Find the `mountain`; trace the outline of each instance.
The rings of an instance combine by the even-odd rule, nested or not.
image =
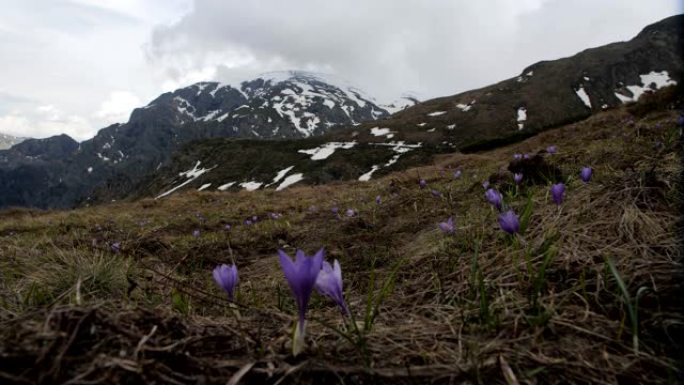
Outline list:
[[[343,179],[367,179],[395,170],[430,161],[435,154],[458,151],[473,151],[497,146],[526,138],[544,130],[587,118],[594,113],[636,101],[643,94],[680,83],[684,67],[681,48],[684,44],[684,15],[677,15],[648,26],[631,40],[588,49],[571,57],[537,63],[525,68],[519,76],[479,89],[414,104],[410,96],[383,107],[354,87],[312,73],[292,72],[268,74],[234,87],[213,82],[203,82],[162,95],[146,106],[133,111],[129,122],[104,128],[92,139],[84,142],[72,153],[48,164],[34,162],[21,153],[0,151],[0,157],[12,158],[0,164],[0,206],[71,207],[78,204],[130,197],[167,195],[185,189],[279,187],[281,182],[300,174],[301,183],[322,183]],[[41,182],[21,181],[22,175],[17,169],[27,164],[35,168],[30,175],[43,175]],[[8,189],[10,181],[18,188]]]
[[[203,82],[162,95],[146,106],[133,111],[129,124],[153,122],[182,126],[194,123],[213,123],[225,132],[225,136],[265,138],[287,138],[308,137],[325,133],[332,127],[343,125],[354,125],[364,121],[375,120],[389,116],[389,111],[401,109],[418,101],[410,97],[404,97],[384,108],[376,103],[374,99],[360,90],[333,76],[299,71],[266,73],[253,80],[243,82],[236,87],[215,82]]]
[[[680,83],[684,69],[684,15],[677,15],[648,26],[630,41],[614,43],[585,50],[573,56],[556,60],[538,62],[523,69],[520,75],[483,88],[425,101],[393,115],[378,127],[394,134],[394,140],[437,143],[446,142],[461,150],[475,150],[530,136],[548,128],[583,119],[594,113],[635,101],[644,93]],[[374,121],[354,127],[360,141],[379,141],[379,137],[373,135],[370,130],[377,125]],[[336,139],[343,140],[346,134],[342,133]]]
[[[106,200],[128,194],[146,176],[165,164],[176,149],[189,141],[220,137],[274,139],[314,137],[342,127],[357,125],[365,121],[387,117],[390,113],[362,91],[335,77],[299,71],[269,73],[234,86],[212,82],[202,82],[161,95],[144,107],[135,109],[126,124],[115,124],[100,130],[96,136],[75,146],[71,143],[64,148],[73,150],[53,157],[53,147],[68,141],[64,136],[32,141],[28,144],[33,150],[28,152],[23,149],[0,151],[0,206],[70,207],[91,200],[94,195]],[[406,96],[399,104],[387,105],[392,110],[414,104],[416,100]]]
[[[631,40],[586,50],[571,57],[536,63],[524,69],[520,75],[483,88],[445,97],[425,101],[401,110],[388,118],[334,131],[314,140],[301,140],[295,143],[268,142],[249,143],[227,140],[189,144],[180,151],[169,166],[152,175],[138,190],[137,194],[155,196],[184,189],[219,189],[232,188],[277,187],[280,180],[296,175],[298,183],[318,184],[337,179],[354,179],[365,180],[417,164],[430,162],[434,154],[458,151],[468,152],[495,147],[531,136],[544,130],[584,119],[596,113],[636,101],[643,95],[681,82],[684,68],[681,49],[684,45],[684,14],[660,21],[647,27]],[[316,151],[329,157],[314,159],[306,151]],[[201,174],[189,172],[196,166],[205,169]],[[262,157],[252,151],[270,154],[274,156]],[[235,159],[250,158],[249,165]]]
[[[21,138],[1,133],[0,134],[0,150],[8,149],[9,148],[18,143],[22,142],[26,138]]]

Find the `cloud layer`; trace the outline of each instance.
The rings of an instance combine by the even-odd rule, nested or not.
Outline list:
[[[186,73],[191,70],[214,68],[216,76],[228,81],[238,80],[261,71],[296,68],[331,72],[348,79],[371,93],[387,98],[408,90],[414,90],[427,97],[441,96],[482,86],[517,74],[526,66],[536,61],[566,56],[588,47],[631,38],[646,25],[677,12],[677,1],[644,2],[640,0],[579,0],[570,2],[562,0],[499,0],[477,1],[409,0],[351,0],[322,3],[316,0],[281,1],[195,0],[193,11],[177,23],[156,29],[147,51],[152,62],[167,69],[168,73]]]
[[[206,79],[235,83],[269,71],[291,69],[313,70],[338,75],[383,100],[391,100],[407,90],[426,98],[457,93],[517,75],[524,67],[537,61],[571,55],[588,47],[631,38],[645,25],[683,11],[677,0],[646,2],[639,0],[489,0],[485,1],[425,0],[349,0],[333,2],[314,0],[21,0],[1,0],[0,43],[0,132],[24,136],[43,137],[64,132],[84,140],[106,125],[126,120],[133,106],[145,104],[160,93]]]

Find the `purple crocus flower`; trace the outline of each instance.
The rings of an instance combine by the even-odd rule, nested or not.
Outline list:
[[[486,190],[485,195],[486,200],[490,203],[497,208],[497,210],[501,211],[502,207],[503,199],[502,195],[497,191],[494,189],[489,188],[491,189]]]
[[[352,217],[356,215],[356,211],[354,209],[350,208],[348,208],[345,213],[346,216],[348,217]]]
[[[276,220],[282,217],[283,216],[279,213],[271,212],[270,214],[269,212],[269,216],[272,220]]]
[[[305,255],[303,251],[297,249],[295,262],[283,251],[278,249],[279,258],[281,266],[294,298],[298,309],[299,321],[295,330],[293,345],[293,353],[295,356],[300,353],[304,346],[306,312],[310,297],[318,276],[321,271],[325,252],[321,248],[314,256],[310,257]]]
[[[213,277],[215,281],[227,294],[230,301],[233,301],[234,290],[238,283],[238,271],[236,265],[227,266],[226,264],[222,264],[215,267],[213,271]]]
[[[376,204],[380,205],[382,202],[381,196],[379,195],[377,195],[375,199]]]
[[[334,260],[333,266],[326,261],[322,261],[322,269],[319,273],[316,279],[315,286],[316,290],[321,294],[330,298],[336,303],[343,315],[349,315],[350,313],[343,295],[343,285],[341,268],[338,261]]]
[[[523,156],[523,159],[527,160],[530,159],[530,155],[529,153],[525,153]]]
[[[339,211],[339,210],[337,206],[333,206],[331,209],[331,211],[332,213],[337,215]]]
[[[200,230],[198,229],[196,229],[192,231],[192,236],[196,238],[198,238],[200,235]]]
[[[113,252],[119,254],[121,250],[121,243],[119,242],[113,242],[110,247],[112,251]]]
[[[678,117],[677,124],[680,126],[684,126],[684,115],[681,115]]]
[[[453,177],[456,179],[460,178],[462,174],[462,171],[461,170],[457,170],[453,173]]]
[[[452,216],[450,217],[444,222],[437,223],[440,230],[446,234],[453,234],[455,231],[455,227]]]
[[[419,181],[419,187],[422,189],[426,187],[427,187],[427,183],[426,180],[421,178]]]
[[[431,189],[431,193],[434,197],[439,198],[442,196],[441,192],[437,191],[439,190]]]
[[[230,224],[226,224],[224,227],[224,230],[229,231],[231,230],[232,226]]]
[[[553,145],[546,147],[546,152],[550,154],[554,154],[557,153],[557,146]]]
[[[583,167],[580,172],[580,178],[584,183],[588,183],[592,177],[593,171],[591,167]]]
[[[512,209],[498,215],[498,222],[502,230],[510,234],[514,234],[519,232],[520,226],[519,218]]]
[[[515,173],[513,178],[515,183],[516,184],[520,184],[523,178],[523,174],[521,173]]]
[[[244,221],[244,225],[247,226],[251,226],[253,223],[251,219],[247,219]]]
[[[521,160],[523,156],[521,153],[517,153],[513,154],[514,161],[515,160]]]
[[[254,215],[253,215],[251,219],[253,223],[256,223],[258,220],[258,216]]]
[[[482,183],[482,187],[485,189],[488,189],[490,184],[491,183],[487,180],[486,180]]]
[[[562,183],[558,183],[553,185],[552,185],[550,190],[551,192],[552,200],[559,206],[562,202],[564,197],[565,189],[565,185]]]

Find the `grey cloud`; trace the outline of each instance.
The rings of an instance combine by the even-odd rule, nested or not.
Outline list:
[[[678,1],[645,2],[638,0],[573,1],[551,0],[431,1],[407,0],[399,2],[394,0],[323,2],[316,0],[281,1],[195,0],[194,10],[176,24],[156,29],[148,47],[148,56],[153,64],[174,68],[180,72],[210,66],[216,67],[218,80],[236,81],[261,71],[304,68],[333,72],[380,96],[387,97],[412,89],[431,97],[448,94],[488,84],[517,74],[526,66],[536,61],[570,55],[587,47],[631,38],[645,25],[678,12]]]

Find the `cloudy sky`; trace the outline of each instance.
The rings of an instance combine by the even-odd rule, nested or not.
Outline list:
[[[87,139],[108,124],[126,121],[133,107],[145,105],[160,93],[207,79],[235,83],[269,71],[299,69],[336,74],[383,101],[390,101],[407,90],[426,98],[457,93],[517,75],[524,67],[537,61],[568,56],[586,48],[632,38],[646,25],[684,11],[680,0],[365,0],[42,0],[0,0],[0,132],[19,136],[40,137],[66,133],[79,140]]]

